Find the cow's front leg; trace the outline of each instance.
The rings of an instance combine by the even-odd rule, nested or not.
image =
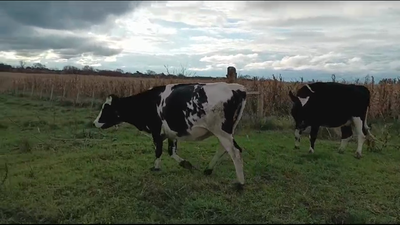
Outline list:
[[[295,129],[295,145],[294,149],[299,149],[300,147],[300,142],[302,130],[298,129]]]
[[[161,157],[162,153],[163,141],[162,137],[158,135],[153,135],[153,142],[155,146],[155,158],[156,158],[154,162],[154,167],[151,168],[152,171],[160,171]]]
[[[362,149],[363,143],[364,143],[366,138],[363,132],[363,120],[359,117],[353,117],[352,119],[355,129],[357,133],[358,140],[358,144],[357,149],[355,153],[355,157],[359,159],[362,157]]]
[[[177,140],[174,140],[168,139],[168,152],[170,156],[178,162],[180,166],[186,169],[188,169],[190,170],[194,168],[192,164],[188,161],[182,158],[178,155],[177,154]]]
[[[339,147],[338,152],[342,154],[343,153],[344,153],[346,147],[349,141],[352,137],[353,133],[352,131],[352,127],[350,126],[342,126],[341,129],[341,142]]]
[[[319,128],[319,126],[311,126],[311,129],[309,137],[310,142],[310,146],[309,153],[314,153],[314,147],[316,139],[318,134]]]

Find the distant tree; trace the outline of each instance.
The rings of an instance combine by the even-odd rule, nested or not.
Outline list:
[[[46,67],[46,66],[40,63],[34,63],[33,66],[34,69],[45,69]]]
[[[12,70],[12,66],[7,64],[1,63],[0,64],[0,71],[5,72],[7,72]]]
[[[26,64],[26,62],[22,60],[20,60],[19,63],[20,63],[20,67],[18,68],[24,69]]]
[[[84,71],[85,71],[89,72],[94,71],[93,67],[86,65],[81,69]]]
[[[151,70],[147,70],[146,73],[148,75],[154,75],[152,76],[156,75],[156,72]]]
[[[80,70],[80,69],[74,66],[69,65],[65,65],[67,66],[64,66],[63,71],[64,73],[71,74],[78,74]]]

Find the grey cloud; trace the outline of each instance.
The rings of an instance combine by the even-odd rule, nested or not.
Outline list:
[[[79,30],[87,29],[93,26],[106,23],[108,16],[119,16],[131,11],[141,3],[124,1],[120,2],[70,2],[64,1],[58,2],[23,2],[16,1],[10,2],[4,1],[0,3],[0,51],[16,51],[19,56],[31,57],[39,54],[46,50],[53,49],[55,53],[59,53],[62,58],[71,58],[79,56],[84,53],[91,53],[98,56],[112,56],[120,53],[123,49],[113,49],[108,47],[106,42],[94,40],[90,37],[80,34]],[[48,29],[54,30],[49,34],[40,33],[37,28]],[[64,32],[66,30],[75,32],[72,34],[68,34]]]
[[[121,15],[130,11],[135,7],[137,7],[140,2],[117,1],[107,2],[86,2],[54,1],[56,2],[48,1],[42,2],[2,1],[0,4],[0,13],[23,25],[30,26],[53,29],[69,29],[82,28],[97,24],[103,23],[109,15]]]
[[[0,51],[16,51],[18,55],[29,56],[37,55],[46,50],[53,49],[55,53],[60,53],[62,58],[67,58],[76,57],[84,53],[91,53],[98,56],[109,56],[119,54],[123,49],[114,49],[108,48],[105,42],[95,41],[88,37],[83,37],[76,35],[73,36],[69,35],[49,35],[43,36],[39,35],[35,35],[31,29],[31,35],[24,35],[4,37],[0,37]],[[25,53],[30,50],[30,55]]]

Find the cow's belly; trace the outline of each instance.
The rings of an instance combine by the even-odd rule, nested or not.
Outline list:
[[[176,137],[177,140],[190,141],[201,141],[213,135],[209,130],[203,127],[198,126],[194,126],[188,131],[188,135],[185,135],[180,137]]]
[[[351,125],[351,119],[346,120],[344,119],[342,120],[337,120],[327,121],[322,124],[323,126],[333,128],[337,128],[345,126],[347,126]]]
[[[212,134],[211,132],[202,125],[195,125],[193,126],[189,129],[185,129],[185,134],[183,135],[178,135],[178,131],[172,130],[164,120],[163,123],[162,132],[168,139],[173,139],[185,141],[200,141],[205,139],[211,136]]]

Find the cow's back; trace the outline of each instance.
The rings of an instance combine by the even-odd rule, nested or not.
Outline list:
[[[231,84],[220,82],[218,83],[210,83],[180,84],[176,85],[172,84],[166,86],[164,93],[161,94],[160,109],[160,115],[166,130],[171,130],[177,133],[177,136],[183,136],[187,135],[192,126],[201,126],[206,127],[213,123],[217,123],[223,121],[224,113],[224,104],[228,102],[233,96],[235,91],[242,91],[245,95],[245,87],[239,84]]]
[[[328,123],[325,121],[331,121],[332,118],[336,118],[339,123],[346,121],[353,116],[357,117],[365,113],[366,108],[369,106],[370,96],[370,92],[366,87],[359,85],[349,85],[337,83],[331,83],[316,83],[308,85],[314,92],[314,93],[306,105],[305,104],[308,119],[319,120],[323,123]]]

